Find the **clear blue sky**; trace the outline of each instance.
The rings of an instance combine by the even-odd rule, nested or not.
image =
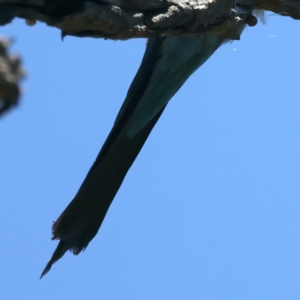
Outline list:
[[[28,28],[21,19],[1,29],[2,34],[17,38],[11,52],[21,54],[28,74],[23,84],[23,95],[20,105],[0,120],[1,206],[0,215],[1,241],[1,299],[106,299],[150,299],[261,300],[271,299],[300,300],[300,109],[299,88],[300,68],[299,49],[300,43],[299,22],[278,16],[269,16],[266,24],[246,29],[241,40],[221,47],[207,63],[191,77],[169,104],[128,175],[116,197],[98,234],[83,254],[76,257],[68,253],[51,270],[43,279],[38,278],[57,244],[51,240],[51,225],[74,196],[105,139],[112,125],[143,54],[146,41],[142,39],[120,42],[67,37],[61,42],[59,31],[41,24]]]

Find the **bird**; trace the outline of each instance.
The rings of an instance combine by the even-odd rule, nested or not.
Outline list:
[[[77,255],[88,246],[89,242],[95,237],[115,196],[132,164],[142,148],[149,135],[171,99],[185,82],[199,67],[205,63],[222,44],[229,41],[225,38],[217,35],[203,34],[196,37],[180,36],[172,36],[153,38],[148,40],[145,52],[140,66],[132,82],[111,130],[98,155],[75,196],[63,212],[53,224],[52,229],[52,240],[59,240],[57,247],[42,273],[40,279],[49,271],[53,264],[57,261],[69,250]],[[246,21],[236,27],[237,35],[241,34],[246,25]]]

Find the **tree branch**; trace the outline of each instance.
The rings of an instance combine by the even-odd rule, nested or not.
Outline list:
[[[81,37],[92,37],[124,40],[139,37],[153,37],[171,35],[190,35],[195,36],[207,32],[233,39],[240,39],[232,34],[231,28],[236,27],[236,23],[242,21],[232,9],[232,0],[117,0],[92,0],[83,2],[83,0],[72,0],[75,4],[82,3],[81,11],[67,15],[59,18],[48,5],[59,5],[59,1],[66,2],[70,0],[0,0],[0,24],[9,23],[15,16],[32,21],[37,20],[62,30],[63,35],[73,35]],[[300,0],[237,0],[238,5],[252,9],[261,9],[270,10],[276,13],[298,19],[300,18]]]
[[[21,62],[19,57],[10,55],[8,53],[9,42],[1,37],[0,42],[0,116],[10,108],[18,103],[20,93],[19,82],[24,76],[24,71],[21,67]]]

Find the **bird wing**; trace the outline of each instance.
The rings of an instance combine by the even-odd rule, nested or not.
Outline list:
[[[74,254],[78,254],[86,248],[98,231],[109,207],[112,202],[128,171],[144,144],[155,124],[160,117],[168,102],[192,73],[206,61],[222,43],[223,39],[216,36],[203,35],[197,38],[193,37],[172,37],[149,39],[141,65],[129,89],[125,100],[118,114],[112,129],[107,138],[95,161],[74,198],[52,226],[53,238],[60,240],[58,245],[50,260],[42,273],[41,277],[49,271],[53,263],[62,257],[67,250],[71,250]]]

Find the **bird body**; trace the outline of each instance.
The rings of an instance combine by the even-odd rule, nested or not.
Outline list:
[[[42,273],[41,277],[49,271],[53,263],[62,257],[67,250],[71,250],[74,254],[78,254],[87,247],[98,231],[107,212],[123,180],[150,133],[169,101],[194,71],[200,67],[226,40],[224,38],[212,35],[201,35],[197,37],[165,37],[149,39],[141,65],[129,89],[124,102],[118,114],[112,129],[107,138],[95,161],[74,198],[52,226],[53,238],[60,240],[56,250]],[[245,24],[236,29],[241,32],[245,28]]]

